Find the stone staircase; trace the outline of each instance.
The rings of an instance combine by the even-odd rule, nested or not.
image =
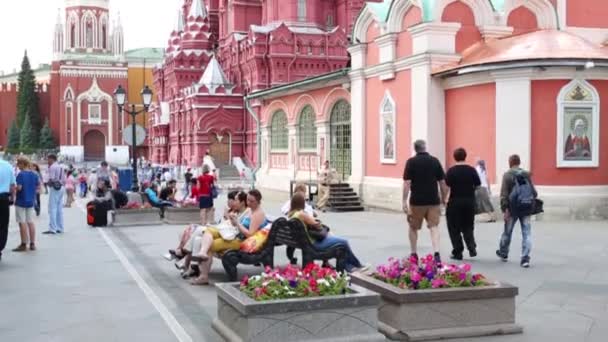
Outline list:
[[[347,212],[364,211],[364,208],[359,197],[349,185],[350,184],[343,183],[339,184],[330,184],[330,195],[328,205],[330,211],[337,212]]]
[[[218,166],[220,181],[229,181],[236,180],[240,181],[240,179],[239,172],[235,166],[226,164],[227,165],[218,165]]]

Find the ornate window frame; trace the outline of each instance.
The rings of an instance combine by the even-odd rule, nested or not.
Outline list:
[[[396,124],[396,104],[388,90],[387,90],[380,104],[379,111],[379,144],[380,160],[381,164],[397,164]],[[384,147],[386,135],[385,126],[388,120],[391,122],[392,130],[392,139],[393,151],[392,158],[387,158]]]
[[[584,80],[580,79],[574,79],[562,88],[557,98],[557,134],[556,159],[558,168],[595,168],[599,167],[600,144],[600,98],[598,92],[591,84]],[[574,121],[579,115],[582,120],[586,121],[587,129],[589,129],[589,119],[591,122],[591,130],[590,128],[591,138],[589,144],[591,151],[591,158],[588,160],[569,160],[565,158],[565,145],[568,139],[565,130],[565,125],[570,123],[565,122],[565,115],[574,117],[569,121]],[[587,118],[584,117],[586,111],[588,113]],[[579,110],[580,114],[572,113]]]
[[[88,124],[97,125],[103,124],[102,123],[102,112],[101,103],[92,103],[88,104]],[[94,117],[90,114],[92,114],[94,108],[98,115]]]
[[[316,152],[317,146],[317,131],[315,123],[315,119],[316,115],[312,106],[310,105],[305,105],[299,113],[297,129],[298,139],[298,150],[302,152]]]
[[[278,110],[273,113],[271,118],[270,129],[271,152],[287,153],[289,149],[289,130],[287,126],[288,122],[287,115],[284,110]]]

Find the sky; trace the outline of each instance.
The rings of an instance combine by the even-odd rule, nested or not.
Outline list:
[[[15,69],[19,70],[24,51],[27,48],[31,64],[35,67],[42,63],[50,63],[52,59],[53,47],[53,36],[58,7],[62,9],[62,17],[64,17],[64,0],[0,0],[0,70],[8,74]],[[110,0],[110,10],[111,22],[116,16],[116,12],[120,11],[125,37],[125,50],[144,47],[156,47],[165,48],[171,31],[176,21],[177,11],[182,1],[178,0]]]

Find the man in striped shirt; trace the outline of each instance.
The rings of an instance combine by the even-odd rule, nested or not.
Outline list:
[[[65,181],[66,178],[64,169],[57,163],[57,157],[51,153],[47,158],[49,168],[48,169],[49,201],[49,230],[42,234],[61,234],[64,232],[63,211],[63,197]]]

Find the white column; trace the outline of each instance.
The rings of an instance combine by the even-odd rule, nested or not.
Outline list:
[[[109,98],[108,100],[107,98],[108,104],[108,146],[113,146],[113,136],[114,132],[112,124],[113,120],[112,121],[113,115],[113,102],[111,98]],[[124,144],[122,143],[122,141],[120,145]],[[124,126],[123,129],[124,131]]]
[[[330,126],[328,121],[324,122],[319,122],[316,124],[317,130],[317,151],[318,159],[316,167],[317,169],[321,167],[321,165],[325,160],[329,160],[330,146],[329,148],[330,138]],[[321,142],[323,141],[323,147]]]
[[[567,0],[557,0],[557,11],[559,27],[560,30],[566,30],[567,26]]]
[[[78,144],[76,145],[82,145],[82,119],[82,115],[81,106],[82,108],[81,100],[77,100],[76,104],[77,106],[77,138]]]
[[[265,170],[268,170],[269,166],[269,131],[268,127],[261,127],[261,141],[262,145],[261,152],[261,156],[258,156],[258,158],[261,158],[261,168]]]
[[[530,71],[522,71],[519,75],[516,73],[496,73],[492,75],[496,78],[496,174],[496,180],[500,181],[504,172],[508,170],[508,159],[510,155],[517,154],[520,156],[523,168],[530,169],[531,153],[531,82],[529,76],[525,76]]]
[[[357,184],[362,183],[365,172],[365,165],[366,161],[365,148],[366,134],[365,136],[366,114],[365,110],[366,106],[366,84],[363,71],[361,69],[350,72],[351,84],[351,156],[352,170],[350,182]]]
[[[413,152],[413,142],[419,139],[426,140],[429,153],[433,155],[445,166],[445,100],[444,91],[439,80],[431,77],[432,65],[430,61],[414,66],[412,69],[411,87],[412,91],[411,130],[411,142],[409,147]]]
[[[296,168],[297,163],[298,153],[298,145],[296,131],[296,124],[289,124],[288,127],[288,166],[289,174],[293,175],[294,179],[296,178],[297,166]]]

